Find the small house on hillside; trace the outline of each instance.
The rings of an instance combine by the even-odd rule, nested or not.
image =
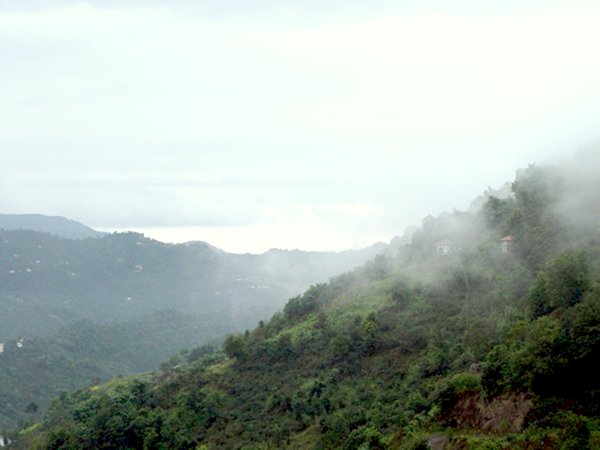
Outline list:
[[[449,254],[452,250],[452,241],[448,239],[442,239],[434,244],[437,252],[442,255],[445,255]]]
[[[0,354],[4,352],[4,343],[2,342],[0,342]]]
[[[503,236],[500,240],[500,248],[503,254],[504,253],[510,253],[511,251],[512,244],[513,238],[511,235]]]

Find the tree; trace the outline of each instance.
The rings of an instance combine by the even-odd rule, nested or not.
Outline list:
[[[562,182],[557,173],[547,168],[541,168],[531,165],[527,170],[520,174],[512,186],[515,195],[516,203],[509,220],[509,226],[511,233],[514,237],[515,250],[527,263],[530,269],[539,270],[548,259],[555,252],[558,245],[559,237],[562,230],[552,206],[557,203]]]
[[[531,390],[553,375],[559,363],[557,357],[561,328],[560,322],[556,318],[549,316],[544,316],[532,321],[519,321],[512,326],[501,344],[497,345],[487,356],[484,366],[483,381],[488,392],[496,392],[500,386],[509,387],[516,390]]]
[[[371,354],[377,347],[379,343],[380,337],[380,332],[378,324],[374,313],[370,313],[365,319],[362,324],[361,335],[366,353]]]
[[[38,404],[34,402],[30,402],[25,409],[26,413],[34,415],[38,410],[39,408]]]
[[[242,358],[246,355],[247,349],[245,340],[243,335],[229,335],[226,339],[223,345],[223,350],[228,357],[233,358]]]
[[[591,274],[588,261],[583,251],[568,250],[555,258],[548,263],[543,271],[539,272],[533,285],[528,295],[528,301],[532,317],[539,317],[560,309],[567,309],[580,301],[583,295],[591,287]]]
[[[508,220],[514,207],[514,199],[500,199],[494,196],[490,196],[482,208],[481,212],[488,226],[493,227],[497,227],[505,224]]]

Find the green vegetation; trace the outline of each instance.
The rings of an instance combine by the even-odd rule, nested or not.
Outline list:
[[[380,256],[366,265],[312,287],[303,294],[290,300],[282,311],[254,329],[227,337],[220,354],[202,351],[174,356],[158,373],[114,380],[103,386],[88,388],[56,398],[39,426],[14,437],[17,448],[207,448],[424,449],[433,447],[451,449],[576,449],[600,447],[599,382],[593,367],[600,356],[600,219],[593,228],[588,211],[597,209],[595,196],[580,198],[574,210],[561,193],[573,194],[579,182],[600,190],[600,180],[570,176],[577,167],[577,159],[560,172],[554,167],[532,167],[520,173],[513,186],[515,198],[507,200],[489,199],[478,214],[456,213],[426,219],[412,241],[393,257]],[[501,246],[500,237],[513,236],[511,249]],[[585,220],[576,221],[577,211],[584,211]]]
[[[13,428],[40,418],[52,398],[64,392],[105,381],[115,376],[153,370],[163,361],[175,352],[187,346],[191,342],[206,342],[214,338],[214,327],[205,327],[206,318],[166,310],[122,324],[100,325],[87,321],[77,322],[65,328],[50,339],[38,338],[21,341],[17,347],[17,341],[6,341],[4,351],[0,356],[0,429]],[[191,361],[207,350],[200,346],[184,356]]]
[[[363,262],[383,246],[349,252],[329,253],[273,250],[261,255],[236,255],[226,253],[200,242],[178,245],[163,244],[136,233],[119,233],[78,240],[68,239],[24,229],[0,230],[0,343],[7,349],[0,357],[0,432],[40,418],[50,399],[62,391],[85,387],[94,379],[104,381],[118,374],[126,375],[158,368],[160,362],[181,349],[222,339],[225,334],[251,327],[284,305],[284,300],[315,282]],[[15,229],[17,224],[7,222],[7,215],[0,225]],[[36,411],[27,411],[31,401],[39,406]],[[57,219],[63,229],[71,223],[63,219]],[[23,348],[16,347],[20,339],[25,341]],[[36,222],[44,217],[26,216]],[[18,224],[28,225],[20,215]]]

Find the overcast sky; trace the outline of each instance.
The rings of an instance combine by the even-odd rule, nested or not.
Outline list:
[[[476,195],[513,179],[516,168],[570,154],[578,146],[600,138],[600,6],[597,2],[507,1],[484,7],[480,1],[216,1],[0,1],[0,213],[39,213],[65,216],[102,230],[137,230],[165,242],[204,240],[225,250],[259,252],[273,247],[332,250],[364,246],[379,240],[387,241],[427,215],[466,208]]]

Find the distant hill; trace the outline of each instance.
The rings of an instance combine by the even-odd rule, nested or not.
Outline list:
[[[7,230],[31,230],[50,234],[64,238],[71,239],[77,239],[96,238],[104,235],[107,233],[100,232],[78,222],[59,216],[48,216],[40,214],[0,214],[0,229]]]
[[[209,318],[208,324],[220,322],[219,333],[253,327],[261,319],[266,318],[282,307],[287,299],[300,293],[312,284],[326,281],[330,277],[358,266],[386,248],[383,243],[364,249],[336,253],[272,250],[261,255],[228,253],[201,242],[173,245],[149,239],[138,233],[113,233],[94,239],[63,239],[50,234],[22,229],[13,231],[0,230],[0,340],[47,336],[74,320],[89,319],[95,322],[124,322],[168,307],[184,313],[200,313]]]

